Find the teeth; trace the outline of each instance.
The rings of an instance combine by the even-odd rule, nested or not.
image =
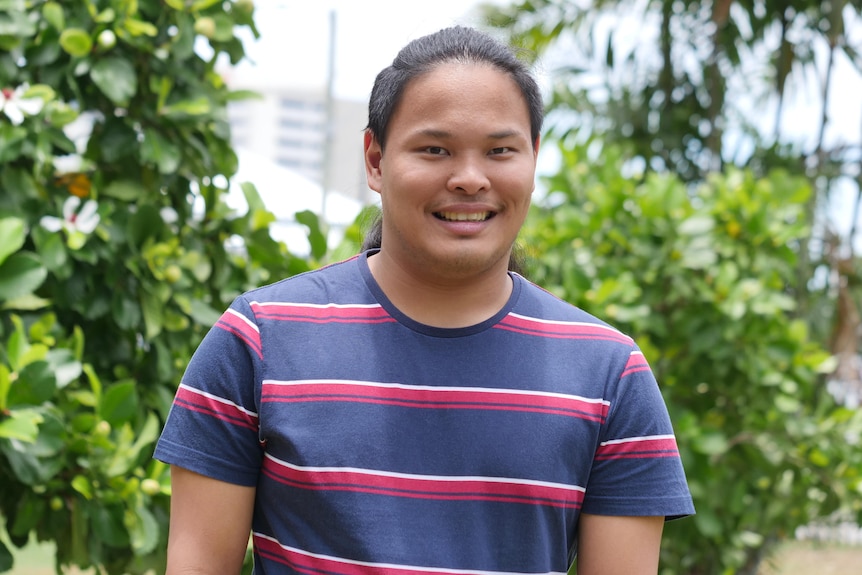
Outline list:
[[[485,221],[490,217],[491,213],[489,212],[467,213],[441,212],[437,215],[443,219],[449,221]]]

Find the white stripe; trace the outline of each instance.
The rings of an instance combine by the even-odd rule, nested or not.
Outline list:
[[[498,477],[470,476],[449,476],[414,474],[349,467],[321,467],[299,466],[277,458],[269,453],[265,453],[265,457],[285,467],[302,472],[346,472],[370,476],[390,477],[395,478],[423,480],[441,482],[476,482],[499,483],[539,486],[584,493],[586,488],[578,486],[535,480]]]
[[[635,350],[630,353],[630,356],[634,356],[636,355],[643,356],[643,355],[642,351],[636,350]]]
[[[339,385],[373,387],[410,390],[458,392],[473,392],[493,394],[510,394],[517,395],[550,397],[575,400],[587,403],[610,405],[610,402],[600,398],[586,398],[581,396],[562,394],[554,392],[534,391],[514,389],[466,387],[411,385],[396,383],[390,383],[348,380],[326,379],[292,380],[286,381],[266,379],[261,383],[265,385],[288,386],[296,385],[333,383]]]
[[[525,575],[525,573],[492,571],[463,570],[440,568],[403,565],[387,563],[376,563],[352,560],[337,557],[314,553],[281,544],[277,539],[258,532],[254,532],[254,536],[271,541],[280,547],[288,551],[305,556],[340,563],[365,567],[416,571],[420,573],[439,573],[469,575]],[[534,574],[537,575],[565,575],[565,572],[549,572],[545,574]]]
[[[231,314],[240,319],[257,332],[259,333],[259,328],[250,320],[246,317],[240,313],[233,309],[227,309],[227,312]]]
[[[235,407],[236,409],[254,417],[258,417],[257,413],[249,410],[235,403],[218,396],[212,394],[187,385],[182,382],[179,387],[198,395],[203,396],[223,404]]]
[[[672,434],[667,434],[665,435],[660,435],[648,436],[636,437],[612,440],[607,441],[600,444],[602,446],[625,443],[634,442],[654,440],[671,439],[675,439],[675,436]]]
[[[337,304],[333,303],[325,304],[300,303],[284,302],[263,302],[254,301],[250,302],[252,306],[295,307],[303,308],[324,309],[334,308],[339,309],[366,309],[381,308],[381,304]]]
[[[602,324],[587,322],[577,322],[558,320],[553,320],[537,318],[526,316],[512,312],[507,315],[517,318],[541,324],[572,326],[581,326],[598,328],[629,338],[625,334],[614,328]]]

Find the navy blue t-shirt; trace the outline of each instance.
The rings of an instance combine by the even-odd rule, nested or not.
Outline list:
[[[156,451],[157,459],[227,482],[257,487],[253,526],[256,574],[319,573],[337,574],[378,573],[565,573],[571,562],[579,513],[677,517],[694,512],[668,414],[650,367],[631,338],[512,273],[514,288],[506,307],[489,320],[467,328],[443,329],[416,323],[394,307],[374,281],[364,255],[255,290],[238,297],[206,337],[188,366]]]

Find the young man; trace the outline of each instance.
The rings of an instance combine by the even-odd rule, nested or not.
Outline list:
[[[257,573],[564,573],[577,552],[580,575],[656,574],[663,520],[694,512],[667,413],[647,363],[630,338],[508,271],[512,247],[527,212],[533,189],[543,105],[534,79],[507,47],[472,29],[456,27],[414,41],[378,76],[370,101],[364,152],[369,186],[381,195],[382,213],[377,246],[350,260],[239,296],[208,335],[188,367],[155,456],[172,464],[173,493],[167,573],[238,573],[251,529]]]

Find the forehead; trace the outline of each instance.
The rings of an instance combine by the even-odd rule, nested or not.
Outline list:
[[[508,72],[486,63],[443,62],[407,83],[391,119],[390,128],[405,129],[407,124],[452,120],[484,122],[495,121],[502,123],[521,125],[529,135],[529,108],[521,88]]]

